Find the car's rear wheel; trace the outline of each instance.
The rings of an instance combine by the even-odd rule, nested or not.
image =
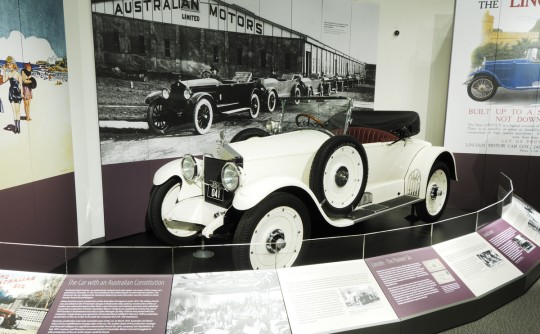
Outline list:
[[[296,86],[294,89],[293,94],[294,97],[299,97],[301,96],[301,92],[300,87]],[[294,104],[297,105],[300,103],[300,100],[294,100]]]
[[[179,179],[171,178],[161,185],[155,186],[153,187],[151,192],[148,210],[149,225],[157,238],[166,243],[173,245],[183,245],[190,244],[197,240],[198,236],[196,230],[188,230],[176,228],[174,226],[174,222],[169,222],[164,219],[164,215],[172,209],[176,205],[179,193],[181,189],[181,182]]]
[[[260,110],[261,107],[260,102],[259,96],[254,91],[251,95],[250,102],[250,117],[254,119],[258,117]]]
[[[233,239],[233,260],[237,269],[267,269],[288,267],[292,266],[302,250],[302,240],[309,237],[311,228],[309,218],[309,214],[305,205],[298,197],[287,193],[278,192],[269,195],[257,205],[244,213],[236,229]]]
[[[258,128],[248,128],[243,130],[242,130],[235,135],[230,141],[230,143],[238,142],[246,140],[255,137],[265,137],[269,135],[269,134],[266,130]]]
[[[339,135],[329,138],[319,149],[314,158],[310,172],[310,177],[309,181],[310,187],[324,209],[329,214],[339,215],[350,213],[358,205],[365,190],[368,176],[368,165],[366,153],[362,145],[352,137]]]
[[[193,115],[193,121],[195,129],[198,134],[206,134],[210,129],[212,124],[213,118],[213,110],[212,105],[209,100],[205,99],[200,99],[196,104],[194,108]]]
[[[163,113],[163,107],[160,101],[153,101],[149,106],[147,110],[147,120],[150,130],[158,134],[163,134],[169,128],[169,123]]]
[[[278,101],[276,92],[274,90],[270,90],[272,91],[268,92],[267,99],[266,108],[269,112],[273,112],[276,109]]]
[[[312,87],[308,87],[307,90],[307,96],[309,97],[313,96],[313,89]],[[307,100],[307,103],[310,103],[311,101],[312,100]]]
[[[445,163],[439,161],[435,162],[430,171],[426,192],[426,198],[421,202],[415,204],[415,210],[418,217],[425,222],[433,222],[439,219],[443,213],[448,200],[450,188],[449,168]]]
[[[492,77],[486,76],[477,76],[471,80],[467,87],[467,92],[470,98],[476,101],[485,101],[491,99],[497,91],[498,85],[496,81]]]

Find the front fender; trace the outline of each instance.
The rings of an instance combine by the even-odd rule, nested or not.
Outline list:
[[[405,178],[405,194],[416,195],[421,198],[425,198],[429,174],[433,165],[437,160],[441,160],[447,164],[450,173],[449,177],[453,180],[457,180],[457,173],[454,155],[443,147],[437,146],[427,146],[418,152],[410,165]]]
[[[169,179],[173,177],[177,177],[183,181],[184,181],[181,172],[181,165],[183,158],[179,158],[181,159],[176,159],[167,163],[158,169],[154,175],[153,180],[153,184],[157,186],[163,184]]]
[[[183,158],[179,158],[181,159],[176,159],[167,163],[157,170],[153,178],[153,185],[157,186],[161,185],[171,178],[176,178],[180,180],[181,184],[181,190],[179,195],[179,199],[195,197],[196,196],[202,196],[203,192],[203,182],[190,182],[186,181],[182,175],[181,169],[181,165]],[[200,159],[195,158],[199,166]]]
[[[470,79],[465,82],[466,85],[476,77],[481,75],[488,76],[492,78],[496,81],[498,85],[502,86],[502,84],[494,73],[490,71],[484,70],[483,69],[470,73],[468,76],[472,78]]]
[[[209,100],[212,104],[213,105],[215,105],[215,101],[214,99],[209,93],[205,92],[196,92],[198,93],[194,93],[190,98],[190,102],[191,102],[193,106],[199,101],[204,98]]]
[[[270,194],[284,187],[295,187],[300,188],[310,195],[313,201],[316,202],[316,198],[308,186],[297,179],[289,177],[279,177],[275,178],[268,178],[254,182],[246,186],[241,187],[235,194],[233,202],[233,207],[239,210],[247,210],[253,207]]]
[[[152,92],[146,96],[145,101],[146,104],[151,104],[155,101],[161,99],[163,99],[163,96],[162,91],[155,91],[153,92]]]

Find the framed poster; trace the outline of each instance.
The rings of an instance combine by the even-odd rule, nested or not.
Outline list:
[[[540,47],[540,8],[536,1],[506,0],[482,1],[457,0],[456,5],[452,55],[446,119],[445,146],[457,153],[470,153],[533,156],[540,156],[540,112],[538,93],[540,86],[540,55],[538,51]]]

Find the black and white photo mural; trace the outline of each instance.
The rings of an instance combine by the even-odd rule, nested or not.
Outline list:
[[[102,165],[179,157],[188,152],[210,152],[223,131],[227,140],[244,127],[262,127],[273,111],[280,109],[280,98],[301,95],[341,95],[356,98],[355,107],[373,108],[378,17],[378,6],[368,2],[343,0],[281,0],[277,1],[219,0],[166,0],[154,1],[135,0],[111,1],[93,1],[92,6]],[[161,102],[163,89],[169,89],[171,95],[166,104]],[[195,97],[202,94],[210,94],[200,103]]]

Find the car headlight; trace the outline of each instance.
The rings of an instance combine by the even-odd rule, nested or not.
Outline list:
[[[165,87],[162,91],[162,96],[164,99],[168,99],[170,95],[170,90],[166,88]]]
[[[230,192],[234,192],[238,187],[240,183],[240,172],[237,166],[233,163],[229,162],[224,165],[221,172],[221,180],[223,185],[226,190]]]
[[[186,100],[190,99],[191,95],[191,91],[189,89],[185,89],[183,93],[184,97]]]
[[[194,157],[190,154],[186,154],[183,159],[181,165],[182,170],[182,174],[185,179],[189,181],[191,181],[194,179],[198,176],[198,169],[197,164]]]

